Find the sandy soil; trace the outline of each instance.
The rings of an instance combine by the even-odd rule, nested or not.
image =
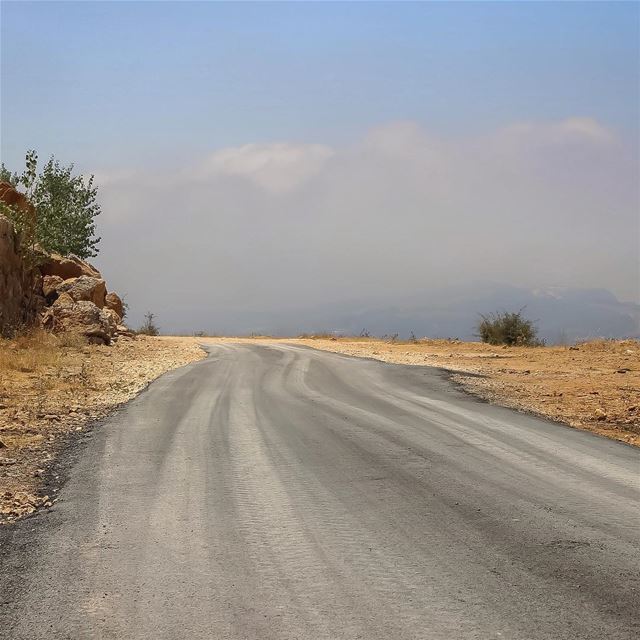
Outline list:
[[[0,340],[0,523],[32,512],[41,505],[49,506],[55,499],[55,495],[43,495],[42,486],[47,470],[59,447],[69,433],[86,429],[89,424],[107,414],[134,396],[155,378],[166,371],[205,357],[204,353],[193,339],[173,339],[141,337],[131,338],[122,337],[112,346],[85,345],[77,339],[59,338],[43,332],[17,341]]]
[[[485,344],[443,340],[422,340],[417,343],[391,343],[370,339],[310,339],[289,341],[321,349],[361,357],[369,357],[392,363],[435,366],[457,372],[452,378],[466,389],[491,402],[540,415],[575,427],[593,431],[640,447],[640,341],[593,341],[572,346],[527,348],[515,347],[496,347]]]

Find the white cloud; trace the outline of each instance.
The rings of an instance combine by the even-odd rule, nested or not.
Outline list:
[[[600,145],[614,143],[615,137],[612,131],[602,125],[593,118],[577,116],[554,122],[525,122],[513,124],[502,129],[502,140],[507,139],[520,144],[526,141],[530,144],[543,145],[555,144],[560,145],[571,143],[583,143]]]
[[[330,147],[318,144],[272,143],[274,144],[247,144],[242,146],[222,149],[211,154],[196,170],[195,175],[202,180],[220,176],[228,176],[245,178],[267,191],[276,194],[289,192],[301,186],[322,169],[325,163],[334,153]]]

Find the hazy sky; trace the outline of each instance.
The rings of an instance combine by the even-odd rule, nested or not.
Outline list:
[[[485,279],[529,287],[604,287],[626,300],[639,300],[639,229],[640,5],[636,3],[280,3],[106,2],[102,3],[2,2],[1,159],[12,168],[21,168],[25,149],[35,148],[97,175],[103,204],[99,264],[111,287],[127,293],[135,323],[147,308],[155,310],[167,329],[208,327],[258,310],[288,314],[302,307],[374,296],[378,299]]]

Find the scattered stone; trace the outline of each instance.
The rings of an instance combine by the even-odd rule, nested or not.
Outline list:
[[[135,337],[135,333],[128,328],[127,326],[120,324],[116,326],[116,335],[121,336],[132,338]]]

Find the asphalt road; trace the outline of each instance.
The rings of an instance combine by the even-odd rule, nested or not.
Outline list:
[[[640,450],[477,401],[454,388],[443,373],[433,369],[385,364],[290,346],[212,346],[210,358],[166,375],[95,431],[69,469],[69,479],[54,510],[3,530],[0,587],[0,637],[15,640],[58,639],[369,639],[637,639],[640,634]]]

